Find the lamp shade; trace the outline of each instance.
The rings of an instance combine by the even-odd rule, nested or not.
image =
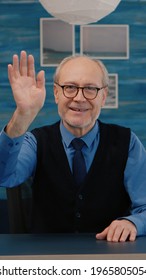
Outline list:
[[[86,24],[94,22],[96,22],[109,14],[114,11],[120,2],[122,0],[39,0],[39,1],[47,12],[51,14],[53,16],[61,20],[69,23],[70,24],[79,25]]]

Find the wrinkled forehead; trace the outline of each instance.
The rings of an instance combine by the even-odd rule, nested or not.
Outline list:
[[[97,80],[102,80],[103,78],[103,72],[100,65],[97,62],[85,57],[79,57],[71,59],[62,65],[59,72],[59,81],[66,79],[75,79],[80,80],[78,79],[87,80],[88,78],[89,82],[91,79],[91,82]]]

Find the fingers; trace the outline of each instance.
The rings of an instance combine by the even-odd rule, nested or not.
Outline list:
[[[32,55],[28,55],[28,57],[27,58],[27,53],[25,51],[21,51],[20,56],[20,62],[17,54],[13,55],[13,62],[12,66],[10,63],[8,66],[8,75],[10,80],[12,80],[12,78],[16,78],[16,79],[20,77],[21,76],[28,76],[34,79],[35,79],[35,74],[34,57]]]
[[[17,55],[14,55],[13,58],[13,64],[9,64],[8,67],[8,77],[11,84],[13,81],[13,79],[18,78],[20,76],[19,69],[19,60]]]
[[[96,234],[96,239],[103,240],[107,238],[108,228],[110,227],[105,228],[101,233]]]
[[[96,235],[96,238],[99,239],[106,239],[107,241],[118,242],[125,242],[126,240],[133,241],[137,238],[136,237],[137,231],[135,225],[131,222],[127,220],[121,220],[119,221],[113,221],[110,225],[109,227],[108,227],[100,233]]]
[[[124,229],[122,226],[122,225],[120,226],[116,226],[115,228],[113,227],[109,227],[109,230],[107,236],[107,241],[111,241],[115,242],[122,241],[120,242],[124,241],[122,242],[126,241],[129,235],[129,231],[128,229]]]
[[[45,73],[43,70],[39,72],[37,76],[37,87],[41,89],[41,88],[45,87]]]
[[[121,220],[119,221],[113,221],[110,226],[109,229],[107,236],[107,240],[109,241],[118,242],[125,242],[126,240],[133,241],[136,239],[136,235],[137,233],[135,225],[131,222],[127,220]]]
[[[27,55],[25,51],[21,51],[20,58],[20,74],[23,76],[27,76]]]
[[[16,78],[20,76],[19,69],[19,59],[17,55],[15,54],[13,57],[13,73],[15,77]]]
[[[29,55],[28,58],[28,76],[29,76],[35,79],[35,72],[34,57],[31,55]]]
[[[13,72],[13,68],[11,64],[9,64],[8,67],[8,76],[10,83],[11,84],[12,84],[14,75]]]

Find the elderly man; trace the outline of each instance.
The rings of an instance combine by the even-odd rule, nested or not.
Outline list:
[[[60,119],[57,123],[35,129],[29,132],[28,128],[44,104],[46,93],[44,71],[40,71],[36,79],[35,74],[34,59],[32,55],[27,56],[26,52],[22,51],[20,57],[14,55],[12,64],[8,65],[8,71],[9,79],[16,105],[16,109],[10,121],[1,132],[0,141],[0,185],[4,187],[13,187],[23,182],[31,176],[33,180],[32,188],[33,192],[32,203],[33,207],[32,216],[31,232],[67,232],[96,232],[96,239],[104,239],[115,242],[122,242],[127,240],[134,241],[137,236],[146,235],[146,152],[142,144],[134,133],[128,128],[117,125],[103,123],[99,119],[100,112],[105,103],[108,92],[108,73],[102,62],[85,56],[74,56],[64,59],[56,70],[54,78],[54,95]]]

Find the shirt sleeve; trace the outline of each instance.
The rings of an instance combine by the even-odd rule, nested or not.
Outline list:
[[[2,130],[0,134],[0,186],[3,187],[11,187],[16,186],[20,184],[30,177],[34,175],[36,164],[36,140],[32,133],[28,132],[24,135],[19,137],[13,138],[8,137],[8,135]]]
[[[142,235],[146,235],[146,151],[144,147],[136,135],[132,132],[131,134],[131,138],[129,151],[129,155],[126,166],[125,170],[124,179],[125,187],[130,197],[131,201],[131,215],[125,218],[129,220],[134,223],[137,229],[137,234],[138,236]]]

